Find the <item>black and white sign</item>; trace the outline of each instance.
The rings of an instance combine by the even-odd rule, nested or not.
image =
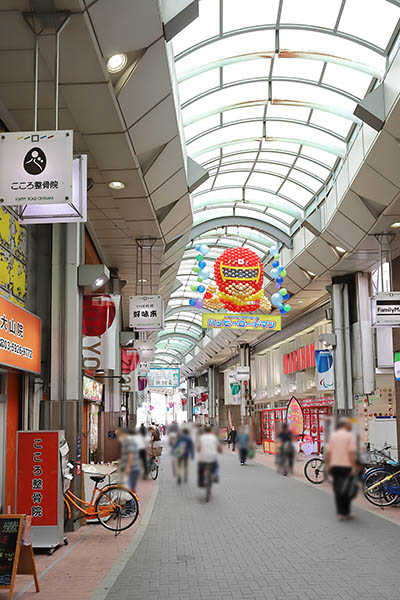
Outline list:
[[[250,367],[248,366],[237,366],[235,373],[237,382],[238,381],[248,381],[250,377]]]
[[[0,202],[5,205],[18,206],[71,203],[72,197],[73,131],[57,131],[23,132],[1,133],[0,138]]]
[[[372,324],[376,326],[396,327],[400,327],[400,292],[378,292],[371,300]]]
[[[158,331],[164,328],[164,304],[161,296],[151,295],[153,296],[131,296],[129,300],[129,326],[136,330],[149,331]]]

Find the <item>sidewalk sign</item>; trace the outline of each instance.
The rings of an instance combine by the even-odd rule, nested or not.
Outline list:
[[[36,592],[40,592],[36,569],[34,556],[30,539],[30,524],[31,518],[20,514],[8,515],[0,515],[0,589],[9,589],[9,600],[12,600],[16,574],[28,575],[32,575],[35,583]]]

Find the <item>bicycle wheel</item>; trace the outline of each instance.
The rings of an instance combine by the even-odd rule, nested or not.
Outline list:
[[[364,494],[367,500],[373,505],[381,507],[389,506],[395,503],[398,497],[386,491],[384,485],[380,485],[372,490],[370,488],[391,474],[389,471],[378,469],[369,473],[363,481],[364,487]],[[398,477],[395,477],[389,482],[393,485],[398,485],[399,481]]]
[[[310,458],[306,463],[304,467],[304,474],[308,481],[314,484],[322,484],[326,477],[325,474],[325,461],[321,458]]]
[[[107,529],[117,532],[125,530],[132,526],[139,516],[139,504],[136,495],[126,487],[118,485],[111,485],[101,491],[95,503],[95,509],[99,522]]]
[[[155,480],[156,480],[158,476],[159,468],[158,464],[154,461],[152,461],[150,473],[152,479]]]

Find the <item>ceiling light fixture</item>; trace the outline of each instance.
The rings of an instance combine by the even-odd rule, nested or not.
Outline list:
[[[108,187],[111,189],[116,190],[122,190],[127,186],[121,181],[112,181],[108,183]]]
[[[316,274],[314,272],[307,270],[306,273],[311,277],[316,277]]]
[[[340,254],[344,254],[348,251],[347,250],[339,246],[335,246],[336,251]]]
[[[117,53],[113,55],[107,60],[106,66],[107,70],[111,73],[116,73],[120,71],[126,66],[127,62],[127,58],[126,54],[122,53]]]
[[[296,303],[300,304],[304,302],[302,300],[297,300],[299,301]]]
[[[92,287],[95,289],[99,288],[100,287],[105,284],[107,280],[105,276],[100,276],[102,277],[98,277],[93,283]]]
[[[147,283],[147,279],[142,278],[144,279],[140,279],[139,278],[138,283]]]
[[[396,222],[392,223],[390,227],[393,228],[400,228],[400,222]]]

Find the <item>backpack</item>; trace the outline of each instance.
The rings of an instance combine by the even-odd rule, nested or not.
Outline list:
[[[184,457],[187,453],[187,444],[186,440],[183,439],[179,441],[177,446],[175,447],[174,452],[175,457],[180,458]]]

